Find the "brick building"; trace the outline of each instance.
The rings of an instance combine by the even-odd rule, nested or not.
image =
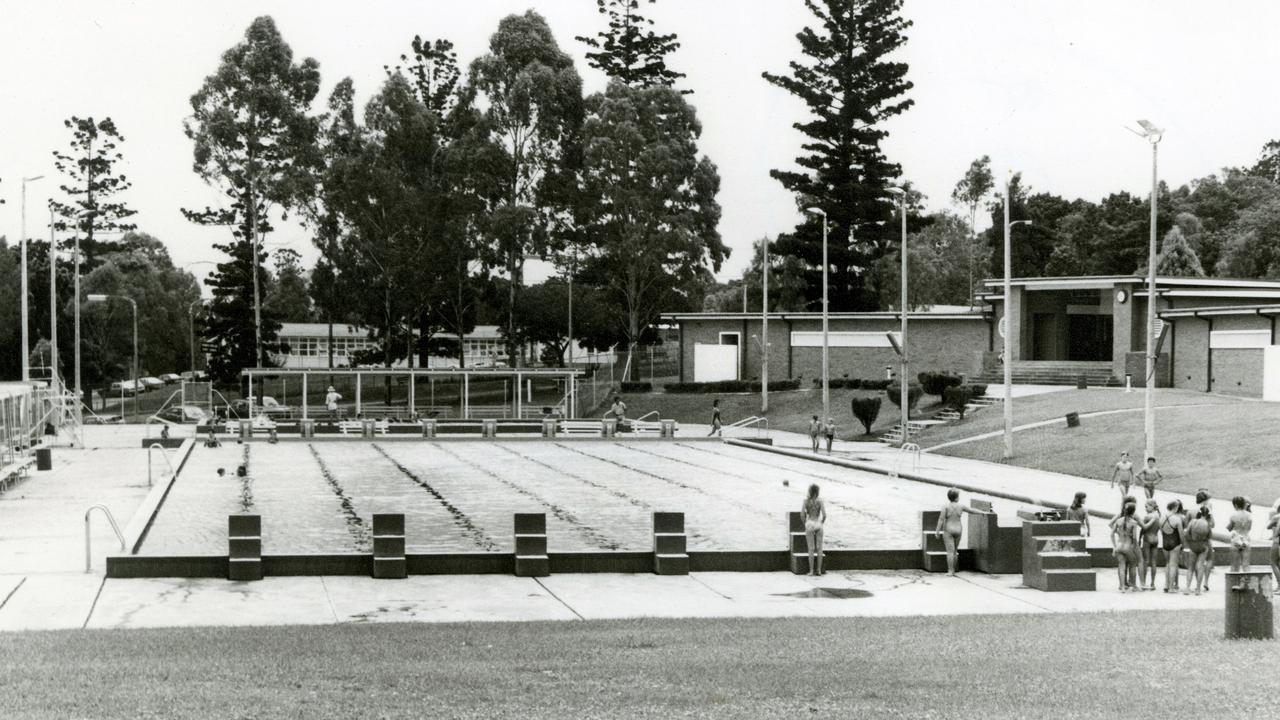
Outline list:
[[[907,319],[911,376],[923,371],[947,371],[992,382],[1002,381],[1003,330],[1010,334],[1014,382],[1073,383],[1082,375],[1092,384],[1123,385],[1127,374],[1135,387],[1144,385],[1147,291],[1144,276],[1102,276],[1096,277],[1022,278],[1012,280],[1008,323],[1002,322],[1006,304],[1001,280],[987,280],[977,308],[951,307],[910,312]],[[1156,284],[1156,308],[1162,327],[1155,380],[1158,385],[1280,400],[1280,345],[1276,345],[1276,316],[1280,314],[1280,281],[1160,277]],[[662,319],[678,328],[680,381],[760,378],[762,319],[760,313],[676,313]],[[832,378],[884,378],[888,367],[896,372],[898,358],[885,334],[899,330],[900,317],[896,312],[832,313],[829,318],[829,352]],[[821,377],[821,317],[820,313],[771,313],[769,319],[770,379]]]

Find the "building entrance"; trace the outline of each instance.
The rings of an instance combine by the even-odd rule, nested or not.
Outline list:
[[[1068,361],[1108,361],[1112,360],[1113,336],[1113,318],[1109,315],[1067,315],[1068,323]]]

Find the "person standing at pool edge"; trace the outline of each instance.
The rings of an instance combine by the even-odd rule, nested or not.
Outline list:
[[[828,417],[824,426],[823,425],[823,430],[826,442],[826,446],[827,454],[830,455],[832,451],[832,447],[836,432],[836,426],[833,417]]]
[[[809,575],[821,575],[825,573],[822,568],[823,554],[823,530],[826,518],[825,504],[819,497],[819,487],[816,483],[810,485],[807,496],[802,506],[810,571]]]
[[[1235,496],[1232,501],[1235,511],[1228,522],[1227,529],[1230,534],[1232,561],[1231,569],[1236,572],[1248,570],[1250,563],[1250,534],[1252,527],[1252,517],[1246,508],[1247,501],[1241,496]]]
[[[722,429],[721,412],[718,399],[713,400],[712,412],[711,431],[708,436],[718,435],[722,433]]]
[[[1120,460],[1115,464],[1111,480],[1111,486],[1114,490],[1118,480],[1120,485],[1122,500],[1122,510],[1123,508],[1123,498],[1129,495],[1129,489],[1134,480],[1133,464],[1129,458],[1129,454],[1127,450],[1120,453]]]
[[[1146,466],[1136,474],[1136,479],[1141,482],[1148,500],[1154,498],[1155,487],[1162,482],[1163,478],[1161,473],[1156,467],[1156,460],[1153,456],[1146,459]]]
[[[948,576],[956,576],[958,561],[958,550],[962,537],[963,528],[962,515],[969,510],[958,503],[959,489],[952,488],[947,491],[948,503],[940,510],[936,531],[941,534],[947,555]]]
[[[811,448],[816,454],[819,450],[819,438],[822,428],[822,424],[817,415],[813,415],[809,425],[809,434],[811,442]]]
[[[1067,510],[1065,516],[1067,520],[1081,522],[1081,532],[1082,536],[1088,537],[1091,533],[1088,516],[1088,513],[1084,505],[1085,500],[1087,496],[1085,492],[1076,492],[1071,505]]]
[[[335,387],[331,385],[328,388],[325,397],[325,406],[331,418],[336,418],[338,411],[338,401],[342,399],[341,395],[337,393]]]
[[[616,425],[618,431],[622,431],[626,423],[626,406],[621,397],[617,395],[615,395],[610,411],[618,423]]]

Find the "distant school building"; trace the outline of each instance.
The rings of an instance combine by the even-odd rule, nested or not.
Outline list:
[[[1010,297],[1005,301],[1002,280],[986,280],[977,307],[928,308],[908,313],[908,350],[911,376],[923,371],[950,371],[984,382],[1002,382],[1003,331],[1009,333],[1014,382],[1074,383],[1082,376],[1091,384],[1124,385],[1127,376],[1135,387],[1145,384],[1146,314],[1148,295],[1144,276],[1099,276],[1095,277],[1024,278],[1012,280]],[[1280,314],[1280,281],[1162,277],[1155,282],[1158,325],[1156,385],[1280,400],[1280,347],[1277,343],[1276,316]],[[684,382],[760,378],[762,318],[760,313],[673,313],[662,318],[678,328],[680,380]],[[831,376],[873,380],[898,371],[898,358],[886,333],[898,333],[901,315],[891,312],[830,313],[828,340]],[[821,374],[821,313],[778,313],[769,314],[769,379],[816,378]]]

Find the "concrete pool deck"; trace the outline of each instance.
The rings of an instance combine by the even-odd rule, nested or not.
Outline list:
[[[94,572],[84,574],[83,513],[88,506],[105,501],[123,527],[146,495],[146,452],[138,448],[142,427],[86,428],[86,450],[55,449],[55,470],[33,475],[0,497],[0,631],[54,629],[218,625],[311,624],[405,621],[423,622],[565,620],[661,616],[727,617],[936,615],[1203,609],[1222,608],[1222,572],[1214,572],[1211,592],[1198,596],[1116,592],[1115,571],[1098,569],[1098,592],[1044,593],[1021,587],[1021,576],[966,573],[954,578],[917,571],[840,571],[818,578],[780,573],[699,573],[675,577],[640,574],[574,574],[535,579],[499,575],[417,576],[395,581],[358,577],[272,577],[251,584],[215,579],[107,579],[102,576],[103,557],[117,550],[110,530],[94,516]],[[952,482],[1067,499],[1079,487],[1094,497],[1114,498],[1099,481],[925,454],[915,472],[944,485]],[[836,455],[891,469],[898,451],[875,445],[839,442]],[[807,437],[774,432],[776,445],[807,448]]]

